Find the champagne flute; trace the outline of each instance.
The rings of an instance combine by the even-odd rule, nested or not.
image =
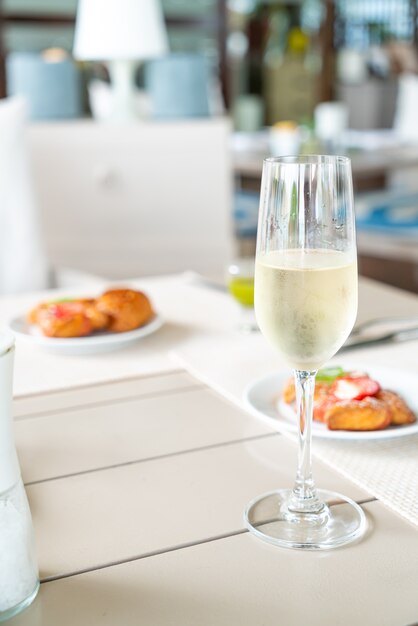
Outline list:
[[[269,158],[264,161],[258,227],[255,278],[255,309],[257,321],[262,332],[294,371],[298,424],[299,453],[296,479],[293,489],[284,489],[264,494],[251,502],[245,512],[245,522],[250,531],[260,538],[281,546],[304,549],[330,549],[353,541],[364,533],[367,524],[364,512],[354,501],[337,493],[316,489],[311,470],[311,432],[314,386],[317,370],[340,349],[353,327],[357,312],[357,263],[351,167],[348,157],[313,155],[309,156]]]

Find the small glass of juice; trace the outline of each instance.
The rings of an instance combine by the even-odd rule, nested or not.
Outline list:
[[[259,330],[255,319],[254,310],[254,258],[250,257],[244,257],[231,262],[227,271],[227,279],[228,289],[230,293],[240,306],[240,316],[239,327],[242,332],[251,332]]]

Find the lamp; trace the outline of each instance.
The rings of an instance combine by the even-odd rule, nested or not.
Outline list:
[[[113,88],[113,118],[118,119],[131,119],[135,117],[134,102],[135,85],[134,74],[137,61],[153,58],[164,55],[168,49],[167,36],[162,11],[159,0],[79,0],[76,23],[74,46],[73,50],[75,58],[82,60],[99,61],[107,62]]]

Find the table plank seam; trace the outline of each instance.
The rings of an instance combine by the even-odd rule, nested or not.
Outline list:
[[[146,374],[133,375],[119,378],[114,378],[103,381],[97,381],[89,383],[76,385],[69,387],[61,387],[48,391],[49,390],[44,390],[22,394],[13,397],[14,401],[24,400],[46,396],[58,395],[62,393],[66,393],[75,391],[84,390],[96,387],[101,387],[119,384],[119,383],[132,382],[139,380],[169,376],[180,374],[185,374],[193,378],[184,368],[174,368],[167,370]]]
[[[167,547],[149,551],[141,554],[96,565],[80,569],[44,577],[40,579],[41,584],[45,584],[59,580],[76,576],[133,562],[181,550],[222,540],[244,534],[250,531],[246,528],[242,528],[210,537],[182,543]],[[375,502],[377,499],[373,497],[355,501],[360,505]],[[336,501],[335,505],[340,504]]]
[[[272,432],[257,435],[215,443],[188,449],[178,450],[173,452],[122,462],[104,466],[97,467],[61,475],[54,476],[32,481],[25,482],[25,487],[29,487],[40,484],[57,480],[66,479],[114,469],[147,462],[152,462],[168,458],[220,448],[239,444],[266,438],[280,436],[279,432]]]
[[[167,396],[185,392],[191,392],[201,390],[208,387],[202,383],[195,384],[177,388],[147,392],[130,396],[84,403],[53,409],[20,415],[14,418],[15,421],[24,421],[28,419],[33,419],[40,418],[57,414],[68,413],[72,411],[110,406],[121,404],[126,404],[134,401],[156,397]]]
[[[205,544],[242,534],[249,532],[246,528],[241,529],[202,539],[198,539],[194,541],[181,543],[176,545],[150,551],[141,554],[88,567],[82,569],[44,577],[39,580],[43,584],[83,574],[124,564],[144,559],[177,551],[191,547]]]

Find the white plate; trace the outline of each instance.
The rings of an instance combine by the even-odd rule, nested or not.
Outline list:
[[[79,355],[94,354],[118,350],[127,346],[155,332],[162,326],[163,322],[162,317],[156,316],[150,322],[139,328],[134,330],[121,333],[98,332],[86,337],[66,338],[51,338],[43,336],[36,326],[28,324],[24,317],[17,317],[12,320],[9,325],[10,329],[21,339],[29,342],[53,353],[67,355]]]
[[[291,376],[289,372],[277,372],[269,375],[252,383],[244,392],[244,399],[250,411],[270,425],[280,431],[297,432],[296,416],[294,410],[288,405],[280,401],[281,392],[286,382]],[[383,388],[390,389],[400,394],[414,412],[418,416],[418,402],[417,375],[404,371],[372,366],[368,367],[361,364],[361,366],[348,367],[344,366],[348,370],[361,370],[366,372],[373,378],[379,382]],[[383,439],[410,435],[418,433],[418,421],[409,425],[388,427],[382,430],[368,431],[355,431],[329,430],[325,424],[314,421],[312,427],[312,436],[332,439],[349,440],[360,440]]]

